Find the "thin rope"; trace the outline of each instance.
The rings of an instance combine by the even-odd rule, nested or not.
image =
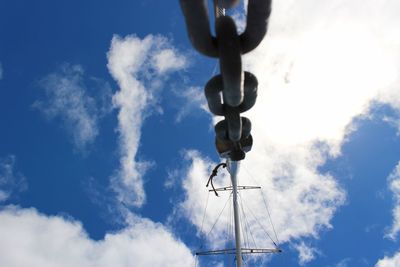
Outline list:
[[[226,168],[226,163],[221,163],[217,165],[216,166],[212,171],[211,175],[210,175],[208,180],[206,186],[207,187],[211,184],[212,189],[217,197],[219,196],[217,192],[215,186],[214,188],[213,180],[218,174],[218,169],[221,167]]]

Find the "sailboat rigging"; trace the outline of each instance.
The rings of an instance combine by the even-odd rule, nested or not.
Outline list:
[[[235,201],[234,193],[236,192],[237,213],[234,212],[233,216],[234,220],[229,222],[227,233],[231,233],[230,229],[235,229],[235,248],[222,248],[204,250],[202,246],[194,255],[198,256],[235,255],[236,262],[239,267],[245,256],[252,255],[279,253],[283,251],[279,247],[279,240],[272,221],[266,199],[262,191],[260,186],[249,185],[237,186],[235,191],[235,183],[230,186],[226,186],[209,189],[209,193],[216,192],[224,193],[229,193],[229,197],[209,231],[205,237],[209,237],[218,223],[220,223],[220,219],[231,201],[234,205]],[[239,193],[244,190],[255,190],[260,192],[264,203],[264,207],[273,231],[274,236],[263,226],[256,212],[253,211],[251,207],[246,204],[243,194],[247,192]],[[269,240],[272,246],[268,248],[260,248],[254,235],[251,223],[247,215],[251,215],[251,219],[259,228],[261,233],[259,235]],[[215,178],[216,170],[219,166],[223,166],[226,164],[222,163],[213,169],[212,177]],[[229,244],[232,238],[230,234],[228,234],[225,241],[225,244]],[[207,201],[203,216],[203,224],[207,211],[209,197]],[[233,206],[233,211],[235,211],[235,207]]]

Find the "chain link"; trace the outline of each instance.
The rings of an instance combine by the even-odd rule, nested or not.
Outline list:
[[[238,4],[239,0],[214,0],[216,38],[211,34],[207,4],[207,0],[180,0],[181,7],[184,15],[190,40],[195,49],[203,55],[220,59],[220,74],[212,77],[205,86],[205,93],[210,111],[215,115],[226,117],[215,125],[216,139],[216,147],[221,157],[229,158],[234,161],[245,159],[245,153],[251,150],[253,142],[251,134],[251,123],[249,119],[239,115],[254,106],[257,96],[258,81],[254,75],[242,69],[242,55],[251,51],[257,47],[263,39],[267,31],[269,18],[271,11],[271,0],[249,0],[247,8],[247,23],[245,31],[239,35],[234,20],[225,14],[224,8],[231,8]]]

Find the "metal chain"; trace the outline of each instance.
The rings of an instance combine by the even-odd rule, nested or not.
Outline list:
[[[221,74],[212,77],[205,86],[205,93],[210,111],[215,115],[226,117],[215,125],[216,139],[216,148],[221,157],[229,158],[233,161],[239,161],[245,158],[245,153],[251,150],[253,142],[251,134],[251,121],[247,118],[239,115],[252,108],[256,102],[258,82],[254,75],[242,69],[242,55],[248,53],[258,46],[263,39],[267,31],[269,18],[271,11],[271,0],[248,0],[246,29],[242,34],[238,34],[236,24],[230,16],[225,15],[224,8],[231,8],[238,4],[239,0],[214,0],[215,8],[215,20],[216,38],[211,33],[206,0],[180,0],[181,7],[184,15],[190,40],[195,49],[204,55],[219,59]]]

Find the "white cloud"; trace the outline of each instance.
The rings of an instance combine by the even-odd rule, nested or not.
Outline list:
[[[118,83],[120,88],[113,98],[114,105],[119,109],[118,119],[119,125],[118,129],[120,136],[120,152],[121,156],[120,163],[121,167],[117,174],[113,179],[113,188],[118,194],[119,201],[126,205],[140,207],[145,201],[145,195],[142,178],[149,163],[137,160],[137,154],[140,142],[141,128],[143,121],[148,114],[151,107],[154,109],[154,105],[157,99],[157,93],[169,73],[185,67],[185,59],[174,49],[165,37],[149,35],[143,39],[133,36],[129,36],[122,38],[118,36],[114,36],[112,40],[111,47],[108,53],[108,67],[111,74]]]
[[[351,123],[355,117],[369,114],[372,105],[377,102],[390,105],[399,110],[399,90],[395,87],[400,81],[400,17],[394,12],[400,8],[400,2],[393,0],[377,3],[376,1],[344,0],[334,1],[304,0],[300,1],[275,1],[268,35],[259,47],[245,58],[245,69],[255,74],[259,80],[258,97],[255,107],[244,115],[251,119],[253,126],[254,147],[243,164],[256,182],[262,186],[270,205],[272,218],[281,241],[292,242],[306,236],[318,237],[320,230],[332,227],[330,222],[338,207],[344,203],[345,194],[332,175],[319,173],[319,169],[328,158],[340,155],[340,149],[347,136],[356,127]],[[203,185],[215,163],[202,159],[202,155],[188,153],[191,162],[183,186],[187,194],[181,207],[186,217],[200,229],[202,208],[207,193]],[[207,215],[215,218],[221,206],[214,201]],[[244,185],[250,182],[249,177],[242,167],[240,176]],[[255,211],[262,211],[262,201],[253,200]],[[223,185],[228,185],[230,180],[224,179]]]
[[[137,219],[136,224],[117,232],[106,234],[102,240],[96,241],[91,239],[84,230],[80,222],[68,220],[58,216],[47,216],[39,213],[34,209],[24,209],[9,206],[0,211],[0,255],[0,266],[17,267],[33,266],[54,267],[72,266],[91,267],[113,266],[117,267],[138,266],[144,267],[151,266],[170,266],[185,267],[194,265],[194,258],[189,250],[181,241],[176,239],[164,226],[144,219]]]
[[[400,252],[397,253],[391,257],[386,256],[382,259],[381,259],[376,263],[375,267],[396,267],[400,266]]]
[[[163,48],[162,50],[155,54],[154,55],[152,60],[153,66],[157,71],[158,73],[162,74],[171,71],[179,70],[185,67],[186,65],[186,60],[183,56],[178,56],[175,50],[170,48]]]
[[[315,259],[315,255],[317,252],[315,248],[310,247],[303,242],[300,243],[293,246],[298,251],[299,255],[299,261],[300,265],[304,265],[309,262]]]
[[[388,179],[390,190],[392,191],[394,200],[395,200],[395,206],[392,211],[393,215],[393,223],[390,229],[387,233],[386,236],[394,240],[396,239],[396,237],[400,230],[400,161],[395,168],[389,176]]]
[[[59,72],[52,73],[44,78],[41,83],[45,93],[45,99],[34,102],[33,106],[41,111],[50,119],[61,119],[69,133],[72,137],[75,147],[82,151],[85,150],[86,146],[92,143],[98,134],[98,121],[100,113],[96,104],[96,100],[88,94],[87,89],[84,83],[84,72],[81,66],[77,65],[64,65]]]
[[[0,159],[0,202],[6,201],[16,190],[20,192],[26,190],[27,186],[26,180],[24,176],[19,172],[15,170],[16,157],[13,154],[8,156]]]

